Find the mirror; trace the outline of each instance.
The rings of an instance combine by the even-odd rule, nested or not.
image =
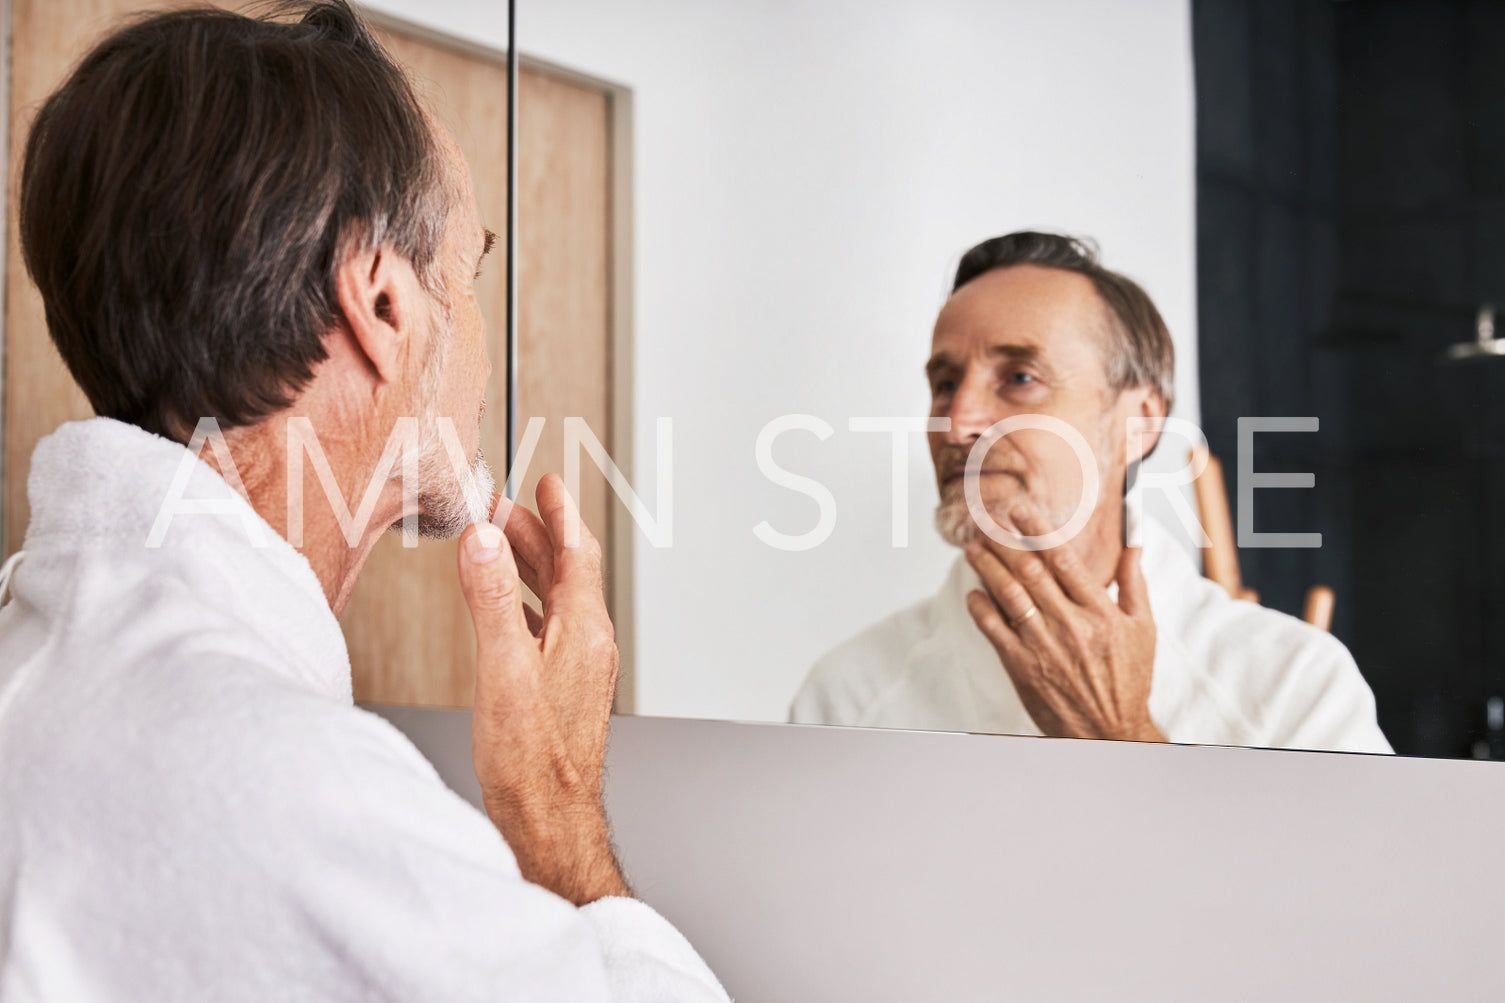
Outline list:
[[[1502,473],[1505,256],[1496,250],[1505,194],[1505,91],[1489,47],[1505,28],[1505,11],[1460,0],[1148,0],[1142,3],[949,0],[910,7],[824,0],[738,6],[672,0],[522,2],[518,409],[524,498],[545,469],[565,472],[608,553],[608,593],[624,661],[619,711],[657,715],[1505,758],[1505,637],[1495,624]],[[444,545],[407,550],[393,537],[373,559],[344,619],[361,700],[463,707],[473,683],[468,626]],[[505,228],[506,8],[380,0],[370,12],[470,159],[483,216]],[[90,411],[47,341],[42,311],[13,244],[7,259],[4,550],[14,552],[26,525],[26,471],[32,445],[60,422]],[[32,0],[16,7],[10,102],[13,162],[37,103],[95,35],[141,0],[119,0],[51,18]],[[501,260],[479,285],[496,368],[505,303]],[[1025,534],[1070,536],[1063,548],[1016,550],[1022,500],[1043,520]],[[483,433],[490,457],[504,455],[503,408],[493,406]],[[1143,589],[1119,559],[1124,540],[1142,544]],[[980,532],[986,553],[967,561],[956,544]]]
[[[632,676],[619,709],[647,715],[782,721],[951,730],[1137,738],[1136,700],[1168,741],[1491,758],[1505,755],[1492,512],[1501,488],[1499,391],[1505,378],[1488,304],[1505,300],[1505,263],[1495,248],[1505,133],[1505,88],[1486,47],[1502,16],[1464,3],[1351,4],[1316,0],[1029,4],[956,1],[883,10],[845,1],[750,5],[574,0],[522,5],[521,49],[631,92],[631,486],[638,496],[632,526]],[[1100,502],[1071,546],[1092,594],[1076,593],[1048,552],[979,557],[994,570],[983,581],[937,529],[938,484],[923,419],[952,418],[957,431],[935,434],[949,472],[993,421],[1040,412],[1081,430],[1101,483]],[[1012,429],[978,457],[981,506],[1004,531],[1019,498],[1041,510],[1040,534],[1068,523],[1089,477],[1060,428]],[[961,255],[986,239],[1025,230],[1087,238],[1113,276],[1017,262],[1063,252],[1061,241],[992,245],[953,297]],[[1152,682],[1115,668],[1062,697],[1049,674],[1111,648],[1119,662],[1147,661],[1127,607],[1145,597],[1153,611]],[[1156,419],[1171,398],[1170,419],[1143,468],[1125,429],[1125,418]],[[1116,556],[1125,533],[1142,541],[1145,586],[1124,588]],[[1173,374],[1163,359],[1134,288],[1155,305],[1174,350]],[[1057,585],[1009,604],[1035,560]],[[965,594],[981,583],[996,622],[986,635]],[[1085,396],[1089,384],[1114,435],[1093,440]],[[965,474],[946,489],[953,519],[967,516]]]

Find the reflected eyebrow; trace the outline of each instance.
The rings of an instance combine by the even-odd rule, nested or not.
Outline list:
[[[1038,347],[1030,345],[1010,345],[1006,344],[991,346],[988,350],[988,355],[1006,358],[1012,360],[1028,361],[1037,360],[1042,353]]]
[[[939,374],[957,367],[954,359],[948,355],[941,353],[931,357],[927,362],[924,368],[927,377],[933,379]]]
[[[1039,361],[1041,354],[1039,347],[1028,345],[1002,344],[988,347],[987,355],[1014,361]],[[963,367],[953,356],[943,352],[932,356],[925,366],[926,375],[932,378],[939,373]]]

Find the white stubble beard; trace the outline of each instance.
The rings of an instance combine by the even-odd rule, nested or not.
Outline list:
[[[425,448],[419,458],[419,501],[418,532],[420,536],[433,539],[449,539],[458,537],[470,524],[489,521],[496,479],[479,448],[473,466],[462,476],[458,476],[443,446],[435,433],[432,438],[437,448]]]
[[[947,492],[943,490],[941,500],[936,509],[934,520],[937,531],[945,542],[958,548],[963,548],[978,538],[979,531],[968,507],[964,491],[958,489],[947,498]]]
[[[417,531],[419,536],[432,539],[451,539],[457,537],[471,524],[489,521],[495,478],[479,446],[471,466],[462,476],[457,470],[439,433],[437,414],[443,357],[453,334],[448,310],[436,302],[434,309],[434,323],[440,338],[426,363],[421,379],[424,389],[421,421],[424,432],[418,450]],[[477,414],[477,435],[481,417]]]

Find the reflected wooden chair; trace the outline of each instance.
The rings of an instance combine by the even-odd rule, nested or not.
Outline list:
[[[1193,449],[1192,459],[1201,469],[1193,485],[1200,519],[1212,546],[1203,549],[1205,576],[1223,587],[1232,597],[1258,603],[1259,594],[1243,585],[1239,566],[1236,542],[1221,464],[1203,445]],[[1336,595],[1330,587],[1316,584],[1307,590],[1302,618],[1306,622],[1325,630],[1330,630]]]

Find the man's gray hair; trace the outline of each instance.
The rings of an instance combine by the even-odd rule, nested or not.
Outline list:
[[[952,292],[983,274],[1001,268],[1026,264],[1074,272],[1089,278],[1106,306],[1111,328],[1105,352],[1109,385],[1115,392],[1138,386],[1150,386],[1163,400],[1168,414],[1174,402],[1174,348],[1166,325],[1148,294],[1136,282],[1099,264],[1097,245],[1087,239],[1034,231],[1021,231],[983,241],[966,252],[958,265]]]

